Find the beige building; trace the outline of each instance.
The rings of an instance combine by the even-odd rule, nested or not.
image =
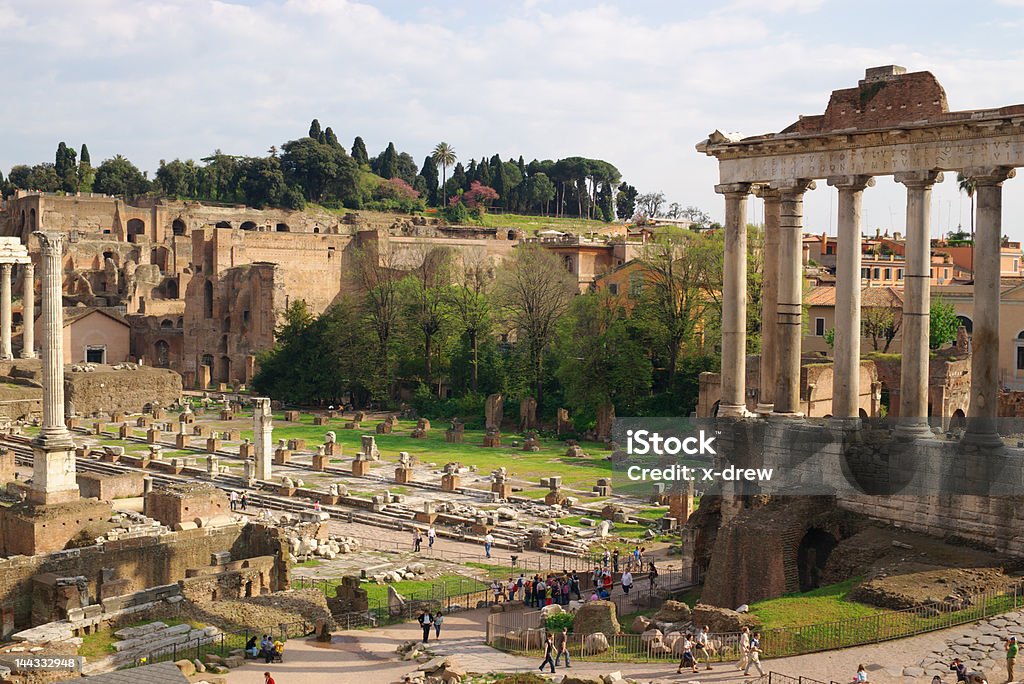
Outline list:
[[[64,309],[63,324],[63,358],[65,364],[76,363],[116,364],[130,360],[130,328],[126,319],[115,309],[78,306]],[[35,321],[35,335],[38,340],[42,340],[42,318]]]

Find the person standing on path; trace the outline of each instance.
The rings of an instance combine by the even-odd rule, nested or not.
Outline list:
[[[271,675],[270,672],[264,672],[264,684],[277,684]]]
[[[441,611],[437,611],[433,617],[433,624],[435,632],[435,639],[439,639],[442,625],[444,617]]]
[[[759,676],[764,677],[764,672],[759,660],[760,648],[759,638],[761,633],[755,632],[749,643],[748,654],[749,652],[748,661],[744,670],[744,676],[747,676],[750,666],[754,665],[758,672]]]
[[[1011,636],[1006,641],[1004,647],[1006,654],[1007,682],[1012,682],[1014,679],[1014,668],[1015,658],[1019,649],[1017,642],[1016,636]]]
[[[612,554],[612,567],[614,574],[619,572],[620,553],[617,547]]]
[[[556,648],[555,665],[559,663],[560,658],[564,655],[566,668],[571,668],[568,647],[568,643],[567,628],[563,627],[555,642]]]
[[[230,510],[235,511],[238,506],[238,494],[236,491],[232,490],[229,495]]]
[[[624,594],[628,595],[633,584],[633,579],[632,574],[628,568],[622,575],[620,579]]]
[[[553,635],[549,632],[547,635],[544,648],[544,659],[539,668],[542,673],[545,665],[550,665],[550,671],[553,675],[555,672],[555,662],[554,658],[555,652],[555,648],[553,639]]]
[[[428,543],[428,548],[432,549],[436,538],[436,531],[432,523],[428,529],[427,533]]]
[[[432,622],[431,613],[424,611],[419,615],[418,621],[422,629],[422,641],[424,644],[428,643]]]
[[[414,528],[413,533],[413,537],[414,551],[418,553],[421,551],[421,545],[422,539],[419,530]]]
[[[743,670],[749,663],[750,641],[749,628],[745,626],[741,630],[739,642],[740,659],[736,666],[738,670]]]
[[[247,493],[243,490],[239,499],[239,504],[242,511],[246,511],[247,507],[248,500]]]
[[[493,536],[489,532],[485,537],[484,543],[485,551],[486,558],[491,558],[491,550],[493,546],[494,540]]]
[[[653,560],[649,565],[649,575],[650,589],[652,593],[656,588],[658,575],[658,571]]]

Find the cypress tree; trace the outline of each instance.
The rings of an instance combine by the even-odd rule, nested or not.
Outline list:
[[[360,165],[368,165],[369,161],[368,154],[363,140],[361,137],[357,136],[354,140],[351,150],[351,157]]]
[[[324,131],[324,135],[326,143],[331,146],[337,148],[341,146],[336,135],[329,125]]]
[[[311,123],[308,134],[309,137],[315,140],[320,140],[322,136],[321,126],[318,119],[314,118]]]
[[[80,163],[87,166],[91,166],[91,160],[88,149],[86,144],[82,143],[81,150],[79,157]]]
[[[388,146],[382,155],[380,163],[379,175],[386,179],[390,179],[398,176],[398,154],[393,142],[389,142]]]

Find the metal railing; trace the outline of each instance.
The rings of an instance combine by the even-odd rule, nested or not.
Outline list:
[[[990,590],[953,603],[941,602],[857,618],[810,625],[762,630],[760,641],[762,653],[770,657],[792,656],[869,644],[917,635],[973,622],[1018,609],[1024,601],[1024,583],[1018,583],[1004,590]],[[638,634],[604,635],[604,639],[586,640],[591,635],[569,634],[569,653],[583,661],[612,662],[646,662],[678,659],[681,655],[682,636],[668,634],[657,640]],[[517,614],[500,613],[487,616],[487,643],[499,649],[522,654],[539,655],[543,644],[544,632],[539,610]],[[739,632],[712,635],[713,650],[706,655],[711,662],[739,661],[741,652]],[[803,677],[804,682],[814,682]]]
[[[282,623],[273,628],[235,630],[206,637],[202,637],[182,643],[170,645],[149,651],[144,655],[138,656],[121,667],[132,667],[161,662],[185,659],[194,660],[201,660],[208,654],[213,654],[223,658],[231,655],[232,651],[243,650],[250,638],[255,637],[259,641],[264,634],[281,641],[308,636],[314,633],[315,626],[312,622],[300,621],[301,622]]]

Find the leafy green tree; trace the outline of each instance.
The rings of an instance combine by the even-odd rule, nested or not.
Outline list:
[[[415,183],[415,179],[418,173],[418,168],[412,156],[407,153],[403,152],[398,154],[396,161],[396,169],[395,178],[399,178],[411,186]]]
[[[8,182],[13,188],[25,190],[31,189],[30,180],[32,169],[29,165],[20,164],[12,167],[8,175]]]
[[[308,137],[314,140],[319,141],[323,134],[320,123],[318,119],[314,118],[311,123],[308,133]]]
[[[525,196],[528,206],[534,211],[548,215],[550,201],[555,197],[556,189],[554,185],[546,174],[542,172],[538,172],[530,175],[526,182]]]
[[[362,138],[358,136],[355,137],[351,150],[351,156],[359,166],[369,166],[369,160],[365,144]]]
[[[493,275],[486,261],[477,260],[465,263],[462,271],[457,274],[456,283],[446,291],[447,302],[455,324],[466,339],[471,358],[470,390],[475,393],[479,390],[480,360],[480,340],[490,333],[493,323],[493,314],[489,290],[493,280]]]
[[[522,345],[528,365],[527,378],[534,389],[538,405],[543,404],[544,386],[544,356],[555,336],[557,322],[567,309],[578,290],[576,281],[562,265],[560,259],[553,253],[535,244],[529,244],[516,249],[511,257],[504,262],[498,276],[495,291],[495,300],[507,325],[517,335],[517,345]]]
[[[428,204],[434,206],[438,205],[438,173],[436,163],[432,155],[426,155],[418,177],[423,179]]]
[[[931,349],[937,349],[946,346],[955,341],[958,329],[961,324],[956,314],[953,306],[940,297],[932,298],[929,322],[929,345]]]
[[[77,172],[78,177],[77,182],[77,190],[84,192],[91,192],[93,187],[95,172],[91,165],[91,158],[87,146],[83,143],[81,147]]]
[[[636,414],[641,402],[649,393],[652,381],[652,363],[637,335],[633,333],[614,296],[604,292],[581,295],[574,299],[569,311],[560,323],[556,356],[558,360],[555,374],[562,386],[567,403],[573,412],[595,420],[601,405],[613,404],[618,412]]]
[[[394,378],[391,373],[392,363],[392,342],[398,327],[401,308],[398,284],[401,278],[397,257],[394,251],[386,246],[378,248],[374,246],[356,250],[353,255],[354,272],[361,291],[365,293],[363,299],[364,316],[375,336],[375,362],[376,376],[371,385],[374,397],[384,399],[390,396]]]
[[[178,159],[169,162],[160,159],[158,170],[155,175],[154,183],[158,191],[167,197],[188,198],[198,196],[198,170],[194,162],[190,160],[183,162]]]
[[[411,274],[400,282],[400,297],[402,301],[403,314],[402,318],[414,328],[421,342],[423,377],[423,382],[428,386],[433,386],[433,359],[435,340],[450,320],[450,311],[447,305],[446,289],[450,282],[451,254],[447,249],[435,249],[423,255],[422,262]]]
[[[143,173],[133,164],[121,155],[116,156],[101,163],[96,172],[94,184],[94,189],[98,192],[113,195],[134,197],[142,195],[149,191],[150,184]]]
[[[202,198],[224,201],[233,201],[236,197],[238,166],[238,157],[225,154],[219,148],[211,155],[200,159],[205,165],[197,174],[197,184],[200,190],[198,194]]]
[[[75,151],[68,147],[62,140],[57,147],[55,158],[55,171],[60,181],[62,191],[69,193],[77,192],[79,185],[78,172]]]
[[[390,179],[399,175],[398,160],[398,154],[393,142],[389,142],[387,148],[371,163],[371,167],[376,174],[386,179]]]
[[[91,165],[91,157],[88,150],[87,146],[84,142],[81,147],[81,151],[79,157],[80,163],[87,165]]]
[[[32,166],[27,180],[28,188],[34,190],[45,192],[57,192],[61,187],[61,180],[58,176],[53,164],[45,163]]]
[[[899,332],[902,322],[902,317],[898,301],[894,298],[892,306],[867,306],[862,308],[862,328],[864,336],[870,338],[873,351],[887,352]]]
[[[310,201],[319,202],[329,199],[345,200],[356,195],[358,176],[357,164],[345,152],[343,148],[321,144],[310,137],[287,142],[282,147],[282,154],[280,160],[286,183],[297,185],[303,189],[304,195]]]
[[[638,193],[635,187],[624,182],[619,185],[616,195],[616,213],[619,219],[628,220],[632,218],[636,212],[636,200]]]
[[[276,157],[252,157],[241,159],[239,166],[239,187],[247,205],[259,209],[268,206],[281,206],[288,188],[285,179],[280,160]]]
[[[440,166],[442,170],[442,188],[446,188],[447,173],[447,168],[455,164],[457,160],[457,156],[455,150],[446,142],[440,142],[435,147],[431,155],[435,163],[435,167]],[[442,196],[440,204],[444,205],[448,196]],[[462,184],[457,187],[463,188],[467,187],[464,180]]]
[[[324,137],[325,143],[331,146],[336,148],[341,147],[340,143],[337,137],[332,128],[329,125],[324,131]]]

